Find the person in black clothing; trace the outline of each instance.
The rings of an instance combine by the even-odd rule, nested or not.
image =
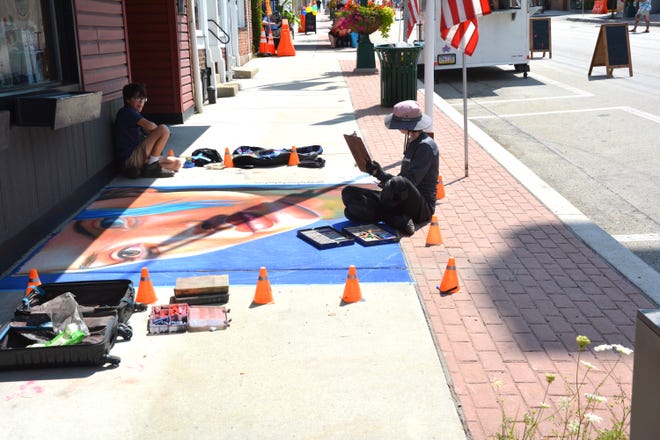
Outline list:
[[[347,219],[357,223],[371,223],[381,221],[398,230],[402,235],[409,236],[414,234],[416,226],[430,221],[435,211],[436,196],[439,171],[439,152],[436,143],[424,130],[431,126],[433,120],[423,113],[417,102],[410,100],[397,103],[393,108],[393,113],[385,117],[385,126],[391,129],[398,129],[405,134],[404,154],[399,174],[394,176],[384,171],[380,164],[374,160],[367,162],[366,167],[368,173],[378,179],[381,190],[349,185],[342,190],[342,198],[345,208],[344,212]]]

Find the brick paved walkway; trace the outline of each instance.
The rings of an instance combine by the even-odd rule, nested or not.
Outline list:
[[[434,131],[441,153],[441,173],[447,197],[438,203],[436,211],[444,244],[425,247],[428,226],[401,241],[409,268],[414,277],[441,356],[444,361],[470,436],[476,440],[490,438],[500,427],[501,416],[492,380],[502,380],[500,391],[510,416],[538,406],[543,398],[546,372],[560,376],[550,389],[551,395],[557,397],[564,394],[565,386],[560,377],[574,377],[576,366],[576,335],[587,335],[594,346],[604,343],[633,347],[637,309],[656,307],[646,296],[578,238],[496,161],[470,139],[469,177],[464,178],[463,130],[437,109],[434,115]],[[392,110],[380,106],[380,74],[355,72],[355,61],[342,61],[341,65],[349,88],[361,132],[373,155],[384,166],[394,164],[390,172],[396,173],[402,153],[403,134],[383,127],[383,116]],[[449,256],[456,258],[461,292],[442,297],[434,287],[440,283]],[[628,356],[616,370],[627,396],[631,393],[633,356]],[[590,351],[581,358],[598,366],[613,358],[612,352],[597,353]],[[601,389],[604,396],[616,395],[617,382],[610,378]],[[593,380],[603,379],[601,371],[590,373]],[[421,90],[418,99],[423,108],[424,97]]]

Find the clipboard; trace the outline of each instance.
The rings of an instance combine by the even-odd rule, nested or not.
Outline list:
[[[358,168],[361,172],[367,172],[366,167],[366,163],[371,160],[370,155],[363,141],[360,136],[355,133],[351,135],[344,134],[344,137]]]

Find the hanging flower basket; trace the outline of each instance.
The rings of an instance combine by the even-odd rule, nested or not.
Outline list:
[[[371,17],[373,18],[358,20],[354,21],[347,25],[349,29],[353,32],[360,34],[371,34],[377,31],[380,27],[382,22],[379,17]]]
[[[366,5],[361,5],[354,0],[350,0],[343,9],[336,11],[335,15],[340,19],[339,26],[345,29],[349,29],[353,32],[360,34],[370,34],[380,30],[382,36],[387,38],[391,26],[394,22],[394,13],[391,7],[384,4],[375,4],[373,0],[369,0]]]

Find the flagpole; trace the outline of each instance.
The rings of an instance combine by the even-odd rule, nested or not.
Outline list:
[[[403,37],[404,33],[404,32],[405,21],[403,15],[403,10],[402,12],[399,20],[398,33],[398,41],[405,41]],[[396,14],[397,12],[395,10],[395,20],[396,18]]]
[[[431,117],[432,124],[429,131],[433,131],[434,107],[433,101],[434,91],[434,82],[435,32],[437,25],[434,12],[435,0],[427,0],[426,3],[424,34],[424,75],[425,113]]]
[[[463,50],[462,55],[462,70],[463,92],[463,113],[464,135],[464,150],[465,172],[465,177],[468,177],[468,127],[467,104],[467,77],[466,72],[465,53]]]

